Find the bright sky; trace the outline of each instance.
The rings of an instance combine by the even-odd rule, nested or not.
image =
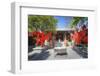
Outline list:
[[[73,17],[69,16],[53,16],[58,20],[57,24],[57,28],[64,28],[68,26]]]

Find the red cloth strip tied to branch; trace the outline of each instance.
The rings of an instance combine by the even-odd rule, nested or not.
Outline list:
[[[32,36],[35,37],[36,37],[36,45],[38,46],[40,46],[38,45],[43,46],[45,41],[46,39],[47,41],[52,38],[52,33],[50,32],[46,34],[44,32],[40,32],[34,31],[36,32],[32,32]]]

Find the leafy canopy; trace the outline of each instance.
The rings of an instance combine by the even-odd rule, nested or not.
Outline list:
[[[55,16],[48,16],[34,15],[29,15],[28,18],[28,30],[29,32],[36,31],[40,30],[46,32],[44,31],[49,31],[54,33],[56,29],[57,18],[56,20],[54,17]]]

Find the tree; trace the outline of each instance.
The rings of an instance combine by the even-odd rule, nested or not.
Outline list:
[[[89,19],[86,17],[73,17],[72,21],[70,23],[71,28],[76,27],[79,22],[82,24],[84,24],[85,21]]]
[[[53,33],[55,32],[56,28],[57,19],[56,19],[52,16],[48,16],[34,15],[29,15],[28,18],[28,30],[29,32],[41,30],[41,31],[48,32],[49,31]]]

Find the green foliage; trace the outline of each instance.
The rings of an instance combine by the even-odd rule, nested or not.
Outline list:
[[[84,21],[88,20],[88,18],[86,17],[73,17],[72,22],[71,20],[70,27],[72,28],[76,26],[77,26],[77,25],[80,21],[84,23]]]
[[[56,29],[56,25],[57,21],[53,16],[48,16],[34,15],[29,15],[28,18],[28,30],[29,32],[33,31],[37,31],[39,29],[42,31],[50,31],[54,33]]]

